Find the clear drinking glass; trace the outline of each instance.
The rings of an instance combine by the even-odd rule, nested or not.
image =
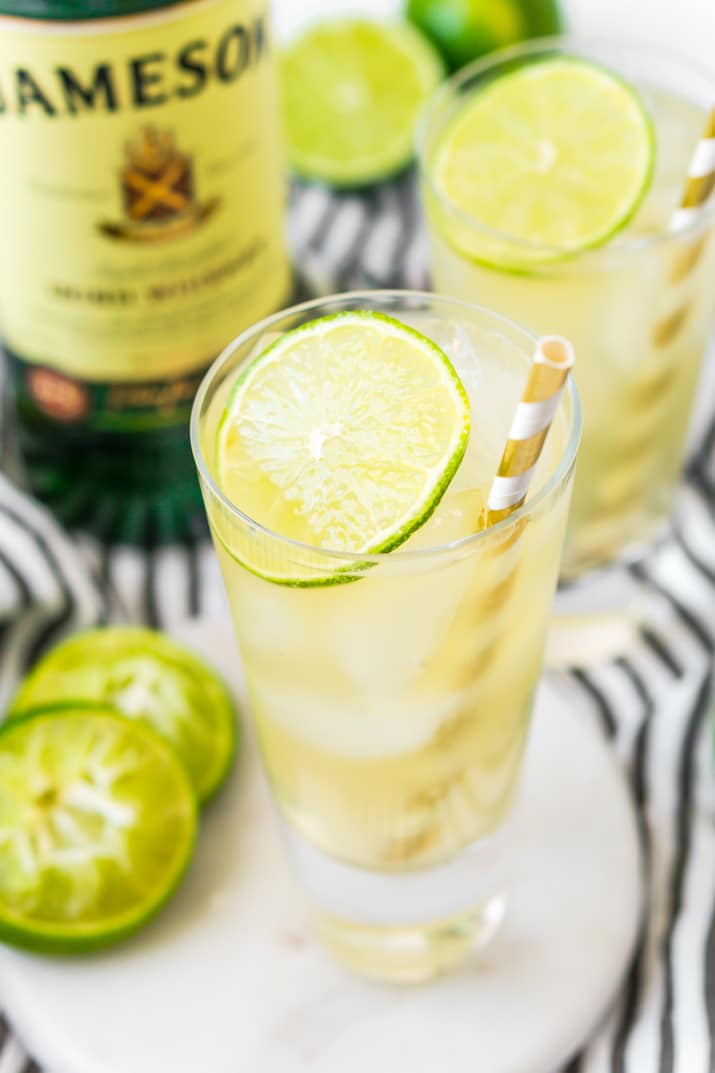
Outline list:
[[[311,301],[264,320],[232,343],[207,374],[196,398],[192,419],[192,443],[214,540],[229,598],[263,761],[296,865],[315,908],[319,933],[337,956],[357,970],[384,978],[418,980],[446,969],[492,933],[503,910],[506,819],[519,777],[534,690],[540,675],[547,622],[556,582],[580,426],[579,404],[573,386],[563,393],[526,505],[498,525],[475,532],[526,376],[535,341],[525,330],[483,309],[432,295],[407,292],[365,292]],[[246,361],[278,334],[321,316],[356,309],[378,310],[420,329],[448,352],[470,396],[472,429],[466,456],[432,518],[394,552],[359,557],[295,543],[257,524],[224,495],[215,475],[212,446],[227,397]],[[291,568],[308,580],[292,585],[266,579]]]
[[[558,37],[508,49],[464,69],[439,89],[423,116],[419,141],[421,188],[428,222],[433,280],[438,292],[484,304],[523,323],[538,334],[559,330],[573,342],[577,355],[576,379],[583,403],[584,427],[561,576],[570,581],[623,555],[638,556],[671,514],[674,493],[682,468],[690,415],[715,302],[715,198],[701,219],[676,236],[667,229],[683,190],[689,162],[715,100],[715,80],[688,64],[649,50]],[[603,247],[575,253],[540,250],[491,230],[450,203],[433,183],[433,160],[443,132],[469,95],[516,65],[562,53],[578,56],[612,68],[637,87],[654,120],[657,164],[650,190],[632,221]],[[482,263],[472,252],[485,242],[498,247],[497,263]],[[546,264],[534,265],[533,253],[554,254]]]

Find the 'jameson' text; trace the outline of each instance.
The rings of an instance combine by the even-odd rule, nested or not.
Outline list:
[[[100,60],[83,71],[60,64],[42,71],[32,71],[26,67],[0,68],[0,119],[4,115],[58,117],[100,112],[111,113],[126,109],[142,109],[160,106],[173,99],[184,99],[198,96],[210,83],[230,85],[260,61],[267,47],[264,19],[257,18],[250,24],[231,24],[213,41],[203,38],[187,41],[173,56],[159,50],[128,58],[120,64]]]

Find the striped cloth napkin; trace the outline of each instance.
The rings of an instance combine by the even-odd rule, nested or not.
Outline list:
[[[621,992],[595,1038],[561,1073],[714,1073],[715,1064],[715,770],[712,747],[711,686],[715,630],[715,365],[711,363],[702,391],[690,462],[672,533],[638,565],[620,568],[620,583],[633,589],[647,609],[648,625],[625,652],[601,667],[559,674],[559,686],[575,710],[596,721],[618,755],[629,780],[639,818],[649,897],[637,951]],[[41,652],[65,634],[101,621],[136,621],[167,628],[190,616],[221,614],[226,608],[211,546],[170,547],[148,552],[126,548],[107,550],[87,538],[62,532],[47,512],[21,493],[8,475],[0,477],[0,713],[21,674]],[[307,291],[315,293],[381,286],[425,287],[427,283],[425,242],[413,177],[408,175],[367,195],[335,195],[320,187],[298,185],[292,190],[288,236]],[[20,1042],[0,1013],[0,1073],[37,1073],[30,1039]]]

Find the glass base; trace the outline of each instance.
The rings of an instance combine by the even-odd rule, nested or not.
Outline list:
[[[484,949],[495,936],[505,916],[506,898],[503,894],[494,894],[469,911],[433,923],[399,927],[378,927],[346,921],[325,913],[315,913],[317,935],[333,955],[348,968],[362,975],[397,984],[411,984],[423,982],[456,968],[474,952]]]
[[[450,970],[492,940],[505,914],[505,893],[512,885],[510,857],[511,820],[507,820],[497,831],[467,847],[455,857],[435,867],[401,871],[377,871],[343,862],[323,852],[288,827],[283,828],[294,865],[313,905],[318,935],[338,960],[358,973],[387,981],[410,983],[422,981]]]

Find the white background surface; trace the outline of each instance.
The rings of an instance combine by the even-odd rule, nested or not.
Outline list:
[[[628,38],[639,43],[651,42],[694,59],[712,69],[715,65],[715,0],[561,0],[569,25],[575,32]],[[379,17],[391,17],[403,10],[402,0],[272,0],[273,13],[279,37],[288,36],[308,20],[334,14],[364,12]]]
[[[635,818],[613,755],[598,729],[545,684],[539,692],[520,799],[515,808],[511,834],[514,875],[510,909],[501,933],[483,957],[428,988],[385,988],[348,975],[321,950],[310,930],[303,901],[291,875],[253,749],[245,737],[240,772],[210,810],[191,872],[171,906],[138,938],[102,955],[79,959],[41,959],[0,947],[0,988],[13,1022],[46,1068],[57,1073],[431,1073],[552,1073],[592,1031],[627,967],[639,918],[640,876]],[[184,627],[178,636],[216,664],[246,706],[229,624],[204,620]],[[0,1073],[18,1073],[22,1066],[0,1060]]]

